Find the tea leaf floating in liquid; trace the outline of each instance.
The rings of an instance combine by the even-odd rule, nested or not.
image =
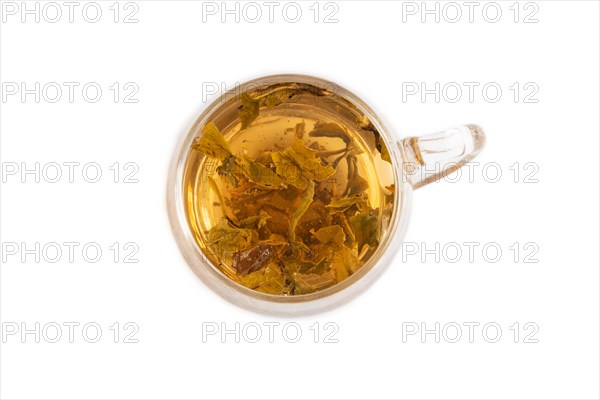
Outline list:
[[[303,295],[326,289],[354,274],[366,261],[365,253],[372,254],[380,243],[382,232],[382,209],[388,211],[392,205],[380,203],[390,199],[395,189],[392,181],[376,198],[371,197],[375,180],[365,175],[365,152],[372,151],[356,140],[357,132],[367,132],[382,160],[390,162],[389,153],[380,136],[368,119],[358,118],[352,127],[334,119],[312,119],[308,116],[288,118],[282,117],[276,121],[289,121],[280,131],[272,133],[279,140],[269,139],[260,147],[256,138],[266,129],[268,122],[262,122],[262,112],[282,110],[293,100],[306,96],[326,96],[313,88],[308,91],[297,85],[285,89],[239,94],[237,111],[238,126],[232,137],[249,132],[246,140],[235,142],[225,137],[213,122],[208,122],[192,145],[193,149],[218,163],[215,174],[208,177],[209,188],[217,199],[213,207],[223,216],[205,231],[207,239],[205,249],[225,275],[242,285],[259,292],[275,295]]]
[[[232,151],[221,133],[214,123],[207,123],[203,129],[202,136],[193,144],[193,148],[209,156],[222,160],[232,155]]]

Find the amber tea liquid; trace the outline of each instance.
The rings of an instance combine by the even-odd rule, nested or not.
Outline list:
[[[253,290],[268,294],[292,296],[311,293],[329,288],[354,274],[374,253],[387,230],[392,211],[395,188],[393,170],[385,143],[366,116],[355,106],[331,91],[304,84],[281,83],[242,93],[225,101],[208,119],[189,152],[184,175],[184,191],[187,220],[198,246],[211,264],[230,279]]]

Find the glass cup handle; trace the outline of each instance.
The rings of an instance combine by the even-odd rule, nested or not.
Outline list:
[[[404,171],[413,187],[418,188],[442,178],[452,173],[474,158],[483,148],[485,141],[485,134],[479,126],[473,124],[469,124],[446,130],[438,133],[415,137],[407,137],[400,141],[399,145],[405,156],[405,160],[403,164]]]

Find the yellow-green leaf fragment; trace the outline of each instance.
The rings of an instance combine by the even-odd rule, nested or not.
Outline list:
[[[273,249],[270,245],[263,244],[259,244],[251,248],[243,251],[234,252],[233,257],[233,267],[239,275],[244,275],[259,269],[273,257],[275,253]]]
[[[310,181],[304,194],[301,202],[298,207],[294,212],[290,220],[290,238],[295,241],[295,230],[299,220],[309,207],[313,200],[315,187],[314,182]]]
[[[293,278],[295,286],[295,294],[306,294],[325,289],[337,283],[335,272],[331,270],[330,271],[322,274],[310,274],[294,273]]]
[[[358,251],[360,252],[365,244],[375,248],[379,242],[380,228],[379,213],[379,209],[373,209],[368,211],[362,212],[349,218],[349,223],[351,227],[358,245]]]
[[[330,202],[326,207],[330,208],[332,213],[343,212],[347,210],[354,205],[362,203],[367,201],[367,194],[357,194],[355,195],[340,197],[332,198]]]
[[[358,128],[362,130],[369,131],[373,134],[375,142],[375,147],[380,153],[382,160],[386,161],[391,163],[391,158],[387,147],[381,135],[367,116],[363,115],[357,119],[357,124]]]
[[[209,230],[208,237],[209,245],[211,250],[220,257],[230,257],[233,253],[244,250],[250,246],[253,238],[253,231],[249,229],[243,229],[234,227],[229,224],[226,219],[222,219],[219,223]]]
[[[241,130],[246,129],[259,115],[260,101],[253,99],[248,93],[244,92],[240,95],[242,106],[239,112],[239,116],[241,124]]]
[[[284,102],[287,97],[287,94],[285,90],[280,90],[269,94],[266,96],[261,98],[260,100],[260,104],[265,106],[270,109]]]
[[[230,147],[223,136],[220,131],[214,123],[208,122],[203,128],[201,137],[196,139],[192,145],[192,148],[208,156],[222,160],[226,159],[228,157],[233,155]]]
[[[221,165],[218,166],[216,170],[219,175],[223,176],[230,182],[233,187],[237,187],[239,182],[239,176],[242,172],[238,164],[235,156],[229,156],[222,161]]]
[[[273,246],[285,246],[289,244],[289,241],[284,237],[280,235],[275,234],[271,234],[269,238],[265,240],[261,240],[260,243],[267,244]]]
[[[305,129],[305,123],[303,122],[296,124],[294,130],[294,134],[297,139],[302,139],[304,135]]]
[[[283,180],[299,188],[304,189],[308,180],[322,181],[334,175],[336,171],[330,164],[322,165],[321,159],[316,156],[317,151],[309,148],[300,140],[296,138],[291,147],[286,148],[283,152],[275,152],[271,154],[273,161],[276,166],[276,170]]]
[[[345,194],[349,196],[360,194],[366,190],[369,186],[367,181],[360,175],[357,164],[357,159],[355,155],[350,155],[347,157],[348,173],[348,181],[346,190]]]
[[[268,167],[251,159],[244,153],[242,155],[240,165],[243,172],[246,177],[253,182],[268,187],[272,187],[281,186],[284,182],[284,180]]]
[[[285,294],[287,290],[287,286],[285,282],[285,277],[279,266],[275,262],[271,262],[264,267],[264,268],[248,274],[240,278],[241,283],[245,286],[263,293],[277,295]]]
[[[265,211],[261,210],[259,215],[252,216],[244,219],[239,222],[239,227],[242,228],[255,229],[259,229],[265,226],[267,219],[272,217]]]
[[[319,122],[314,125],[314,128],[309,134],[310,137],[322,137],[337,138],[342,139],[345,143],[347,147],[352,140],[347,131],[339,125],[335,123],[327,123]]]
[[[281,152],[272,152],[271,155],[275,168],[276,173],[286,184],[291,185],[303,190],[307,188],[309,180],[302,175],[302,171],[300,168],[292,159]]]
[[[223,214],[230,220],[235,223],[237,223],[237,218],[230,210],[225,204],[224,198],[223,198],[221,193],[217,184],[211,176],[208,176],[208,179],[209,185],[216,195],[219,200],[219,204],[223,211]]]
[[[331,268],[335,273],[337,283],[345,279],[357,270],[359,267],[357,254],[352,250],[346,247],[342,247],[335,253]]]
[[[333,244],[339,248],[342,246],[346,238],[346,236],[342,228],[338,225],[332,225],[320,229],[312,234],[323,244]]]
[[[391,163],[391,158],[387,147],[383,139],[379,133],[375,133],[376,147],[378,151],[379,151],[382,159],[383,160]]]

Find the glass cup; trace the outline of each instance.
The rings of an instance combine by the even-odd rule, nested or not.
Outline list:
[[[354,94],[334,83],[320,78],[302,75],[273,75],[259,78],[242,84],[222,94],[205,109],[190,129],[179,141],[170,166],[167,190],[167,204],[171,227],[178,245],[189,266],[203,282],[224,298],[242,307],[263,313],[291,315],[304,314],[326,310],[347,302],[368,288],[391,264],[394,256],[400,247],[406,231],[412,198],[412,191],[451,173],[472,159],[483,147],[485,139],[482,129],[476,125],[465,125],[433,134],[418,137],[396,138],[382,123],[373,110]],[[195,239],[185,208],[184,176],[193,141],[201,134],[203,125],[228,113],[224,110],[230,109],[238,103],[241,93],[264,89],[278,84],[307,85],[335,100],[334,107],[345,107],[348,111],[366,116],[380,136],[388,150],[391,161],[394,187],[393,209],[376,250],[356,272],[335,285],[313,293],[290,296],[265,294],[246,287],[227,277],[201,249]]]

